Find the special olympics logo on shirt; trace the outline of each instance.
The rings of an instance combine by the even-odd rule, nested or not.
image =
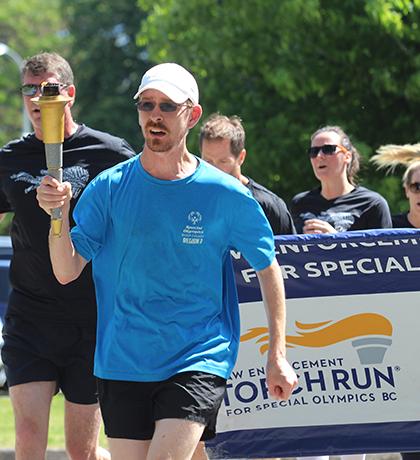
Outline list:
[[[183,230],[181,238],[182,238],[182,243],[190,245],[201,245],[204,240],[204,231],[203,227],[199,225],[202,220],[202,215],[197,211],[191,211],[188,215],[188,222],[192,224],[192,225],[187,224]]]
[[[191,211],[188,216],[188,220],[194,225],[196,225],[200,223],[202,219],[202,218],[201,214],[197,211]]]

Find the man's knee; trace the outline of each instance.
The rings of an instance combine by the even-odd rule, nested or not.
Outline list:
[[[46,449],[47,445],[47,434],[45,431],[43,424],[39,423],[39,421],[32,417],[18,417],[15,422],[15,430],[16,444],[21,448],[32,448],[35,450],[42,449]]]
[[[16,439],[21,442],[26,443],[31,443],[35,440],[41,439],[45,435],[43,427],[37,420],[36,418],[30,417],[17,417],[15,423],[16,435]]]
[[[95,445],[85,444],[74,442],[66,442],[66,450],[68,457],[72,460],[104,460],[107,458],[102,456],[98,450],[98,446]]]
[[[76,437],[66,438],[66,450],[68,457],[72,460],[110,460],[111,458],[110,453],[105,449],[99,446],[96,437],[89,439],[85,438],[81,439]]]

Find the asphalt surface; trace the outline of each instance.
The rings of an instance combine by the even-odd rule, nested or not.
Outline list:
[[[68,458],[64,450],[48,450],[46,458],[46,460],[68,460]],[[13,449],[0,449],[0,460],[15,460],[15,456],[14,451]]]
[[[386,454],[369,454],[366,456],[366,460],[402,460],[399,454]],[[64,450],[60,450],[48,450],[46,460],[69,460]],[[0,449],[0,460],[15,460],[14,449]],[[340,460],[340,457],[336,456],[332,456],[329,460]],[[281,460],[296,460],[293,458],[284,458]]]

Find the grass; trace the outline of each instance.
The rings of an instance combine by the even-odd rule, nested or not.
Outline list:
[[[61,393],[54,397],[51,410],[48,444],[49,448],[57,449],[64,448],[64,399]],[[12,406],[8,395],[0,395],[0,448],[13,448],[14,444],[14,422]],[[100,446],[107,446],[107,441],[102,429],[100,440]]]

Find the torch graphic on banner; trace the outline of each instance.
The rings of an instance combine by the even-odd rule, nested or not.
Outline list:
[[[43,140],[45,147],[46,162],[49,175],[62,182],[63,151],[64,131],[64,107],[72,98],[60,94],[60,88],[61,84],[45,82],[41,87],[41,96],[31,99],[35,103],[39,105],[41,113],[41,120],[43,136]],[[54,208],[51,213],[51,227],[54,236],[61,236],[62,222],[62,212],[61,208]]]

